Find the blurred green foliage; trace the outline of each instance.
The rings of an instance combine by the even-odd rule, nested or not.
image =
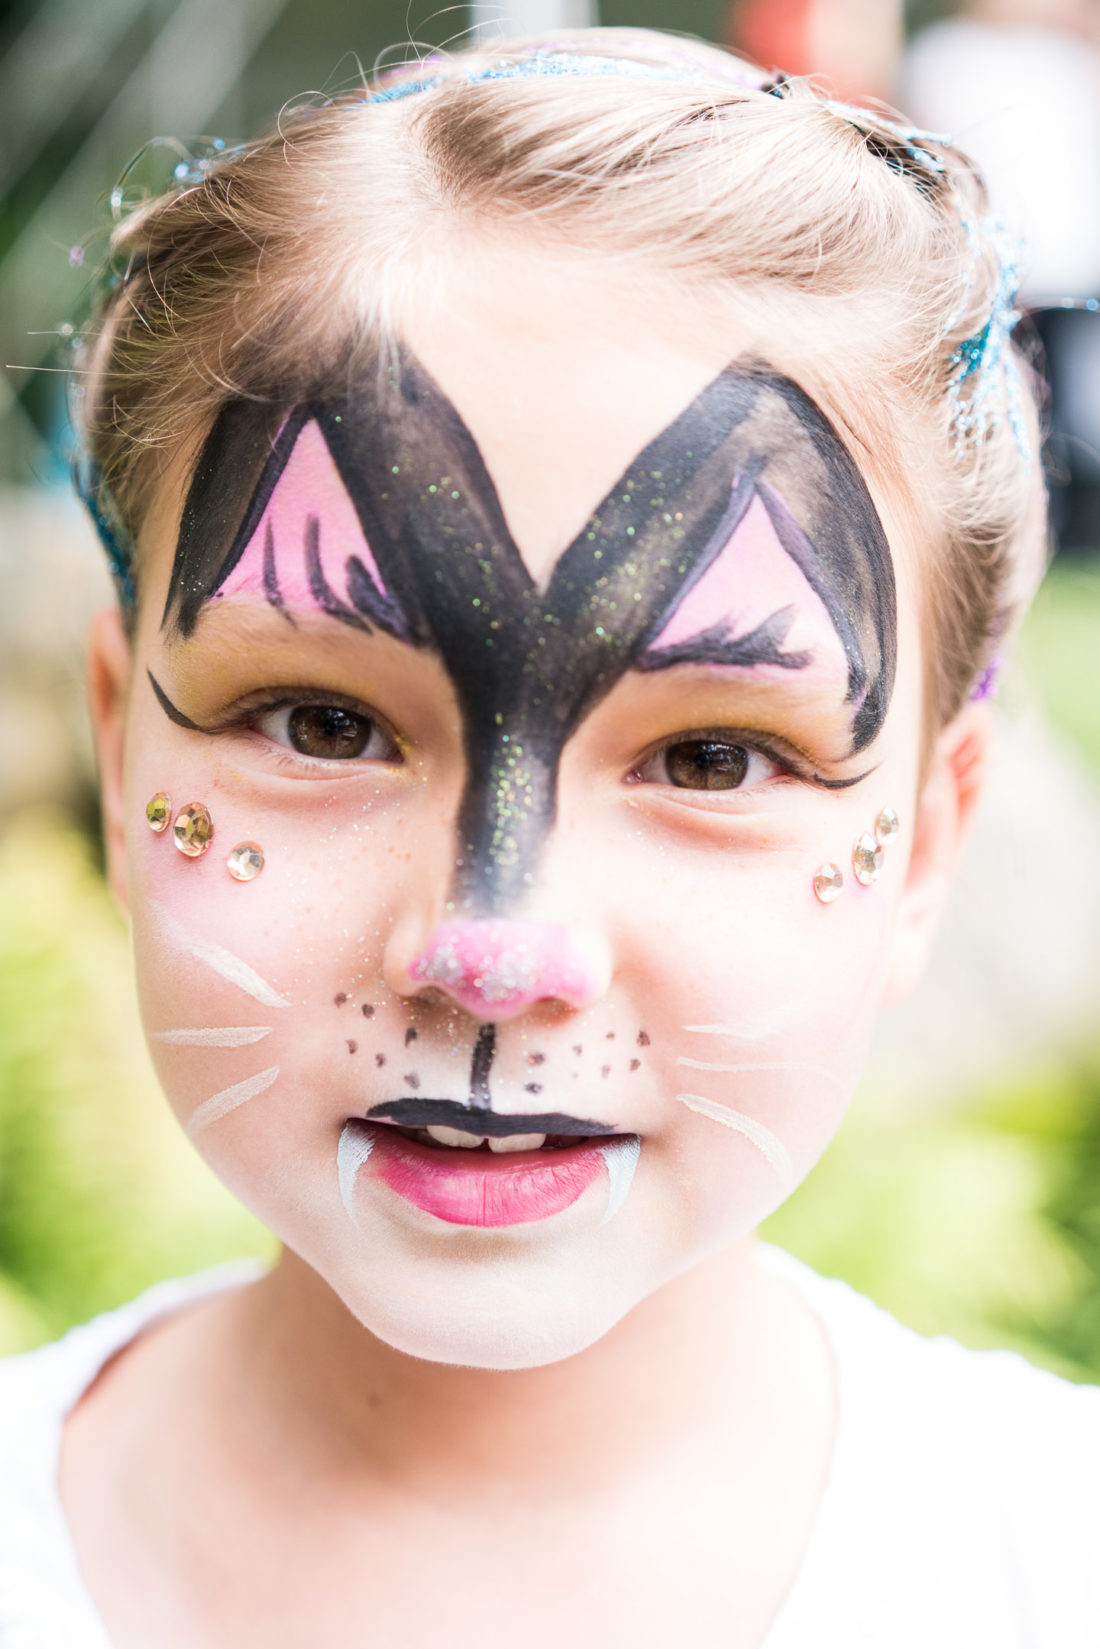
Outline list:
[[[22,817],[0,846],[0,1352],[32,1345],[160,1278],[242,1254],[272,1253],[273,1241],[225,1193],[185,1142],[159,1094],[137,1023],[126,936],[83,836],[56,817]],[[952,1333],[970,1345],[1008,1345],[1070,1377],[1100,1380],[1100,1035],[1094,1046],[1064,1051],[1001,1091],[975,1094],[965,1105],[905,1107],[864,1091],[822,1162],[764,1232],[823,1271],[844,1277],[922,1331]],[[1100,569],[1080,564],[1057,568],[1043,592],[1023,642],[1026,667],[1053,717],[1100,768]]]

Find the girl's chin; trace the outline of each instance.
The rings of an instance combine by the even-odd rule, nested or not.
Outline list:
[[[536,1283],[527,1298],[516,1298],[515,1290],[471,1289],[455,1301],[425,1294],[419,1298],[397,1290],[360,1297],[344,1294],[345,1304],[372,1335],[402,1354],[433,1363],[498,1371],[514,1371],[548,1366],[581,1353],[607,1334],[636,1302],[631,1300],[616,1306],[608,1299],[544,1298]]]

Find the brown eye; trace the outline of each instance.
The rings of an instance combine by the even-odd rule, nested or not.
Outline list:
[[[333,705],[306,705],[298,705],[290,712],[287,722],[287,734],[290,745],[297,753],[320,759],[351,759],[363,754],[375,730],[374,723],[367,717]]]
[[[699,790],[735,790],[743,784],[750,765],[750,753],[741,746],[707,740],[690,740],[670,746],[663,753],[668,782],[678,787]]]

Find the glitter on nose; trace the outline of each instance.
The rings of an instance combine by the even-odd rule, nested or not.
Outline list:
[[[468,1008],[514,1011],[544,998],[560,998],[577,1004],[590,1000],[597,987],[593,970],[566,929],[559,924],[498,921],[439,924],[424,951],[410,966],[410,976],[417,981],[438,985]]]

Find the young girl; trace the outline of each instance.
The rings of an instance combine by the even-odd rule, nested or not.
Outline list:
[[[120,608],[95,624],[91,672],[111,881],[132,919],[142,1011],[166,1094],[198,1151],[284,1244],[274,1269],[174,1282],[0,1371],[0,1615],[5,1649],[580,1646],[1075,1646],[1096,1643],[1100,1400],[1010,1357],[919,1338],[845,1287],[754,1241],[753,1230],[808,1173],[841,1121],[878,1011],[918,977],[982,777],[990,671],[1042,558],[1042,502],[1034,407],[1011,350],[1012,277],[965,159],[944,144],[680,40],[599,31],[421,64],[356,95],[295,113],[255,146],[216,153],[119,226],[118,265],[82,362],[85,483],[119,577]]]

